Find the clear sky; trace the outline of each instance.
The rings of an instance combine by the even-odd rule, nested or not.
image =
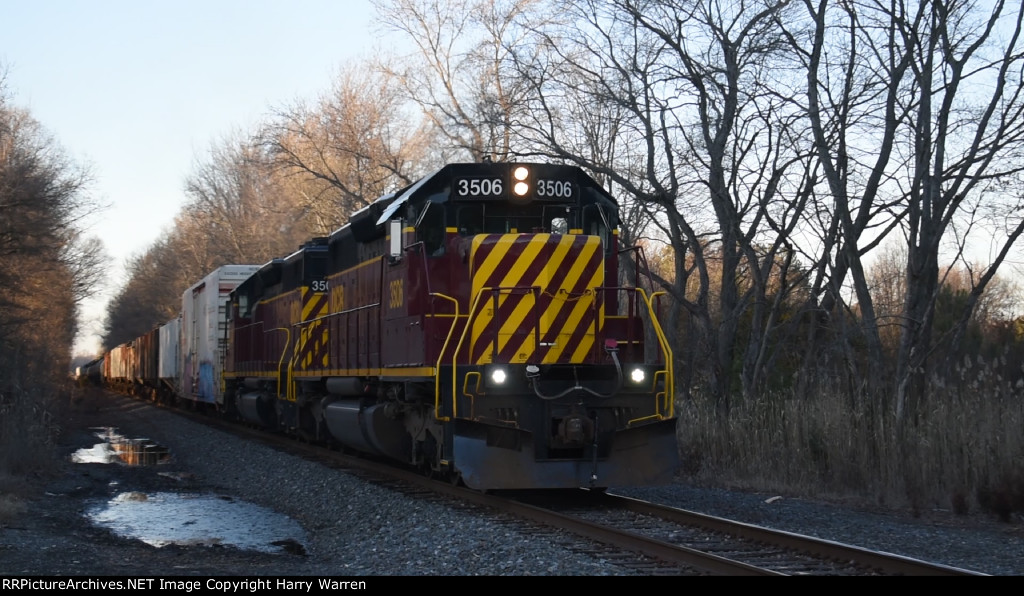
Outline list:
[[[146,250],[171,224],[184,200],[184,182],[196,163],[206,161],[210,148],[237,130],[250,130],[273,109],[300,99],[312,99],[329,88],[338,68],[347,62],[372,56],[380,34],[372,28],[373,7],[365,0],[0,0],[0,67],[7,70],[7,87],[15,105],[26,108],[77,163],[90,166],[95,180],[92,193],[111,207],[93,222],[89,231],[102,239],[113,261],[104,294],[87,306],[84,336],[78,350],[96,350],[102,305],[122,282],[125,258]]]

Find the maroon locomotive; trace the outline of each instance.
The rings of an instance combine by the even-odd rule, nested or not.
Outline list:
[[[643,270],[639,249],[618,247],[616,201],[579,167],[548,164],[452,163],[358,212],[328,238],[315,238],[291,255],[267,263],[234,290],[230,298],[224,405],[251,422],[412,464],[481,489],[594,487],[658,484],[670,480],[678,462],[673,405],[672,357],[656,316],[658,297],[636,279],[620,281],[620,260],[631,259]]]

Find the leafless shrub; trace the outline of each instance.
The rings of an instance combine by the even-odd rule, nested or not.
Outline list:
[[[844,495],[868,503],[910,508],[917,513],[931,509],[951,509],[958,513],[981,510],[1007,520],[1015,512],[1024,511],[1024,482],[1019,463],[1024,456],[1024,385],[994,373],[998,363],[973,360],[959,370],[957,383],[930,384],[928,408],[911,421],[898,422],[890,401],[874,395],[852,400],[829,381],[818,380],[814,393],[800,396],[784,392],[738,403],[726,421],[718,417],[711,401],[696,399],[680,420],[680,448],[691,460],[684,470],[694,481],[719,485],[754,487],[820,497]]]

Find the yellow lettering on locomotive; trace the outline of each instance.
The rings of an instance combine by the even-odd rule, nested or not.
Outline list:
[[[396,279],[389,282],[390,293],[389,306],[392,308],[398,308],[402,307],[404,300],[403,279]]]
[[[330,311],[336,313],[345,310],[344,301],[344,286],[339,284],[331,287],[330,290]]]

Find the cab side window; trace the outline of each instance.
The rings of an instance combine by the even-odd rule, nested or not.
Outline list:
[[[417,227],[417,239],[423,242],[427,255],[434,257],[443,255],[445,251],[444,241],[445,237],[445,225],[444,210],[442,206],[428,203],[426,212],[422,214]]]

